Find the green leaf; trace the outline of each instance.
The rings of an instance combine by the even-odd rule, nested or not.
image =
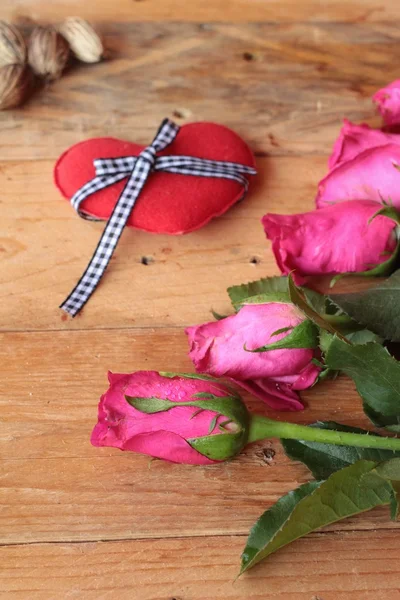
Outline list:
[[[280,349],[311,348],[317,348],[319,337],[317,328],[311,320],[305,320],[295,327],[292,330],[289,334],[280,340],[266,345],[253,350],[248,350],[245,345],[244,349],[249,352],[253,352],[257,353],[271,350]],[[279,333],[282,330],[278,330]]]
[[[382,477],[389,480],[394,481],[400,481],[400,458],[397,457],[393,458],[393,457],[389,460],[387,460],[376,467],[376,472]]]
[[[378,465],[375,470],[379,475],[385,479],[390,480],[393,490],[391,501],[391,516],[392,520],[398,520],[400,509],[400,462],[399,458],[392,459]]]
[[[178,377],[188,379],[202,380],[209,381],[217,382],[220,381],[216,378],[208,375],[195,373],[191,373],[169,372],[165,372],[159,371],[159,375],[166,378],[173,378]]]
[[[346,344],[336,337],[332,341],[325,356],[325,362],[329,368],[342,371],[353,379],[358,392],[363,400],[365,412],[375,425],[388,428],[393,431],[400,431],[400,363],[393,358],[385,348],[376,343],[369,343],[361,345],[352,345]]]
[[[278,500],[269,510],[265,512],[251,529],[247,543],[241,558],[241,574],[258,561],[254,561],[261,548],[265,547],[269,542],[273,540],[291,516],[298,503],[302,500],[307,497],[319,487],[322,482],[315,481],[311,481],[300,486],[296,489],[289,492]]]
[[[291,276],[289,274],[288,280],[289,294],[291,302],[296,306],[312,321],[320,328],[332,334],[335,334],[345,342],[346,340],[337,328],[327,320],[324,318],[310,306],[304,293],[301,289],[296,286]]]
[[[392,486],[393,490],[390,507],[391,507],[391,519],[396,522],[399,518],[400,510],[400,482],[398,481],[391,481]]]
[[[255,304],[278,303],[289,304],[290,300],[287,292],[277,292],[275,293],[268,293],[256,295],[246,298],[239,302],[234,304],[234,307],[236,311],[240,310],[244,305]]]
[[[285,303],[290,303],[288,284],[288,277],[284,276],[269,277],[245,284],[231,287],[227,290],[234,308],[238,310],[245,304],[278,302]],[[325,296],[313,290],[306,288],[302,288],[310,305],[318,312],[322,313],[329,309]]]
[[[245,284],[229,287],[227,291],[234,308],[243,303],[243,301],[254,296],[258,296],[262,294],[279,294],[287,294],[288,290],[287,285],[287,278],[285,277],[275,276],[277,277],[269,277],[265,278]]]
[[[400,269],[393,273],[387,280],[375,287],[361,292],[346,294],[340,294],[330,295],[330,299],[338,307],[355,320],[367,328],[383,338],[389,340],[396,342],[400,342]]]
[[[309,468],[316,480],[326,479],[333,473],[354,463],[361,459],[369,460],[377,462],[385,461],[394,457],[400,458],[400,452],[395,452],[391,450],[385,450],[344,446],[298,440],[286,440],[282,439],[281,442],[287,456],[293,460],[300,461]],[[351,427],[333,422],[318,422],[310,426],[324,429],[328,429],[343,432],[349,432],[368,435],[368,431],[358,428]]]
[[[383,344],[383,339],[376,334],[367,329],[363,329],[361,330],[352,332],[346,335],[346,338],[354,345],[360,345],[365,344],[371,342],[375,342],[379,344]]]
[[[358,331],[354,331],[346,334],[345,337],[347,341],[351,342],[352,345],[362,345],[370,342],[374,342],[382,344],[383,340],[378,336],[372,332],[365,329],[363,329]],[[333,335],[324,330],[320,330],[319,340],[319,344],[320,348],[324,355],[328,352],[330,345],[334,338]]]
[[[373,461],[362,460],[352,465],[334,473],[325,482],[313,482],[315,489],[301,487],[280,499],[274,506],[263,514],[251,530],[242,558],[241,574],[280,548],[305,535],[322,527],[368,510],[377,506],[389,504],[392,497],[392,490],[391,485],[377,474],[372,472],[376,465]],[[294,497],[295,492],[298,496]]]

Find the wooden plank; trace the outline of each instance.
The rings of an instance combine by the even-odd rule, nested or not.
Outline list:
[[[205,468],[176,465],[108,448],[92,448],[88,440],[96,419],[98,398],[107,386],[105,375],[108,368],[118,373],[141,369],[192,370],[183,331],[163,329],[152,332],[145,330],[83,332],[3,333],[0,340],[2,372],[0,383],[1,421],[0,454],[3,458],[0,497],[0,543],[12,543],[182,536],[229,533],[245,533],[260,514],[283,494],[309,478],[307,469],[286,459],[277,440],[250,446],[234,461]],[[340,378],[334,382],[325,382],[306,392],[307,410],[294,414],[267,412],[263,404],[248,398],[250,407],[276,418],[306,423],[321,419],[342,421],[348,424],[368,426],[367,420],[363,417],[360,400],[347,379]],[[393,528],[386,508],[340,524],[338,529],[358,529]],[[272,448],[277,453],[270,466],[265,460],[263,448]]]
[[[5,547],[0,549],[2,568],[0,597],[9,600],[24,598],[31,600],[47,600],[77,598],[88,600],[105,600],[112,597],[121,600],[240,600],[383,600],[399,598],[399,564],[400,554],[397,531],[375,532],[371,531],[321,534],[311,535],[280,551],[236,581],[240,555],[245,541],[245,537],[233,537],[196,538],[88,544],[51,544]]]
[[[0,404],[2,428],[0,438],[0,457],[11,460],[32,459],[121,457],[120,452],[94,449],[88,443],[89,434],[97,418],[97,401],[108,386],[106,372],[131,372],[137,370],[159,370],[181,372],[193,372],[193,366],[187,355],[188,345],[184,330],[163,328],[155,330],[140,329],[97,331],[9,333],[0,333],[0,355],[2,375],[0,379]],[[360,399],[351,382],[343,376],[333,381],[324,381],[302,394],[307,406],[306,410],[293,413],[269,412],[270,417],[304,423],[312,422],[318,419],[342,421],[357,426],[372,428],[363,413]],[[266,411],[265,405],[244,394],[253,410]]]
[[[400,36],[398,28],[391,24],[298,24],[277,26],[273,24],[216,24],[107,22],[104,26],[106,43],[112,59],[98,65],[73,67],[58,81],[37,92],[22,109],[0,113],[2,136],[0,160],[55,158],[70,145],[90,137],[110,135],[146,144],[150,142],[162,119],[169,116],[182,124],[193,121],[216,121],[233,128],[248,141],[256,152],[275,154],[329,154],[343,117],[379,123],[370,99],[375,91],[397,77],[397,52]]]
[[[314,22],[324,21],[355,22],[365,23],[385,20],[389,21],[399,16],[398,5],[390,0],[381,0],[378,5],[372,0],[361,0],[349,2],[345,0],[326,0],[322,3],[318,0],[304,0],[297,2],[286,0],[215,0],[211,1],[193,0],[189,3],[182,0],[164,0],[160,1],[150,0],[118,0],[118,10],[106,0],[88,0],[84,3],[80,0],[8,0],[3,0],[0,11],[2,18],[17,19],[24,21],[28,19],[56,22],[65,17],[77,14],[96,22],[119,21],[134,21],[138,22],[157,21],[182,21],[186,22],[219,21],[229,20],[234,22],[253,21],[261,22],[266,21],[272,22],[276,21],[291,22],[307,20]]]
[[[66,200],[62,198],[52,181],[52,162],[4,163],[0,165],[0,183],[8,192],[1,197],[2,232],[0,236],[1,269],[0,274],[0,330],[68,329],[182,326],[211,320],[211,307],[223,314],[231,310],[226,290],[228,286],[279,273],[259,220],[267,211],[292,213],[312,209],[317,182],[326,170],[326,158],[275,158],[258,159],[259,176],[247,199],[201,230],[185,236],[157,236],[129,229],[125,231],[103,281],[87,306],[73,321],[57,308],[81,275],[96,246],[104,225],[79,219]],[[350,284],[345,280],[337,289],[346,289]],[[150,259],[148,266],[142,263],[142,256]]]

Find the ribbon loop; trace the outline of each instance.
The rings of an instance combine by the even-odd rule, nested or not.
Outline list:
[[[85,213],[79,206],[89,196],[126,178],[126,184],[107,223],[98,245],[85,271],[75,287],[60,307],[74,317],[81,310],[95,290],[105,271],[132,210],[149,176],[152,171],[163,171],[185,175],[231,179],[241,184],[246,193],[249,183],[246,175],[256,175],[256,170],[251,167],[237,163],[205,159],[187,156],[167,156],[157,157],[157,152],[164,150],[173,142],[179,131],[179,126],[166,118],[162,123],[153,141],[137,156],[94,159],[95,177],[80,188],[71,199],[72,206],[82,218],[90,220],[101,220]]]

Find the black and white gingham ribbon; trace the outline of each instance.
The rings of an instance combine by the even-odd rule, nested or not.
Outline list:
[[[95,290],[111,258],[134,205],[151,172],[162,171],[186,175],[231,179],[241,184],[246,192],[248,188],[248,180],[245,175],[256,174],[256,169],[237,163],[204,159],[187,156],[165,156],[159,157],[155,155],[173,142],[179,131],[179,126],[166,118],[162,123],[152,143],[137,156],[101,159],[94,160],[96,176],[77,191],[71,199],[71,204],[82,218],[96,221],[101,220],[86,214],[80,208],[81,203],[90,195],[127,178],[127,182],[107,223],[98,245],[86,269],[78,283],[60,307],[74,317],[83,307]]]

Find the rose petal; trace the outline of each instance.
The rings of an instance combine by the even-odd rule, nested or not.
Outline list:
[[[217,377],[227,376],[240,380],[254,379],[299,373],[309,362],[313,356],[313,349],[272,350],[267,352],[257,353],[247,352],[244,347],[250,350],[278,341],[287,335],[287,331],[276,335],[271,335],[277,330],[288,327],[294,327],[304,321],[304,315],[291,304],[277,303],[248,305],[244,306],[237,314],[218,321],[187,328],[186,332],[189,338],[190,348],[190,356],[198,372],[205,372]]]
[[[229,392],[225,386],[217,382],[177,377],[163,377],[154,371],[139,371],[131,374],[117,374],[109,373],[110,387],[100,400],[98,410],[98,422],[93,431],[91,441],[95,446],[110,446],[125,450],[137,451],[153,456],[173,461],[194,464],[208,464],[212,462],[192,448],[186,440],[194,438],[220,434],[219,424],[227,418],[209,409],[198,411],[198,407],[178,406],[158,413],[148,414],[136,409],[127,402],[125,395],[134,397],[167,399],[177,403],[196,400],[193,395],[200,393],[211,393],[217,396],[226,397]],[[214,427],[210,433],[212,422]]]
[[[278,265],[282,273],[287,274],[293,271],[296,278],[296,283],[304,281],[304,277],[310,275],[333,274],[366,271],[386,261],[396,248],[395,225],[393,220],[383,216],[376,217],[370,222],[371,217],[383,206],[379,203],[367,200],[355,200],[324,207],[317,211],[294,215],[267,214],[262,220],[267,238],[272,240],[272,248]]]
[[[365,124],[357,125],[345,119],[338,138],[335,142],[333,151],[328,161],[328,165],[330,170],[339,164],[352,159],[365,150],[376,147],[386,145],[391,143],[400,145],[400,135],[388,133],[372,128]]]
[[[296,411],[303,410],[304,406],[300,400],[298,395],[292,390],[290,385],[277,383],[269,379],[256,379],[254,380],[233,380],[238,385],[256,397],[262,400],[270,407],[275,410],[282,411]]]
[[[376,92],[372,99],[377,106],[378,110],[387,126],[395,125],[400,123],[400,80],[396,80],[377,92]]]
[[[316,200],[317,209],[342,201],[367,199],[382,203],[383,200],[393,203],[396,208],[400,208],[400,172],[397,168],[400,164],[400,146],[393,144],[369,149],[362,152],[352,159],[335,167],[319,184]]]

